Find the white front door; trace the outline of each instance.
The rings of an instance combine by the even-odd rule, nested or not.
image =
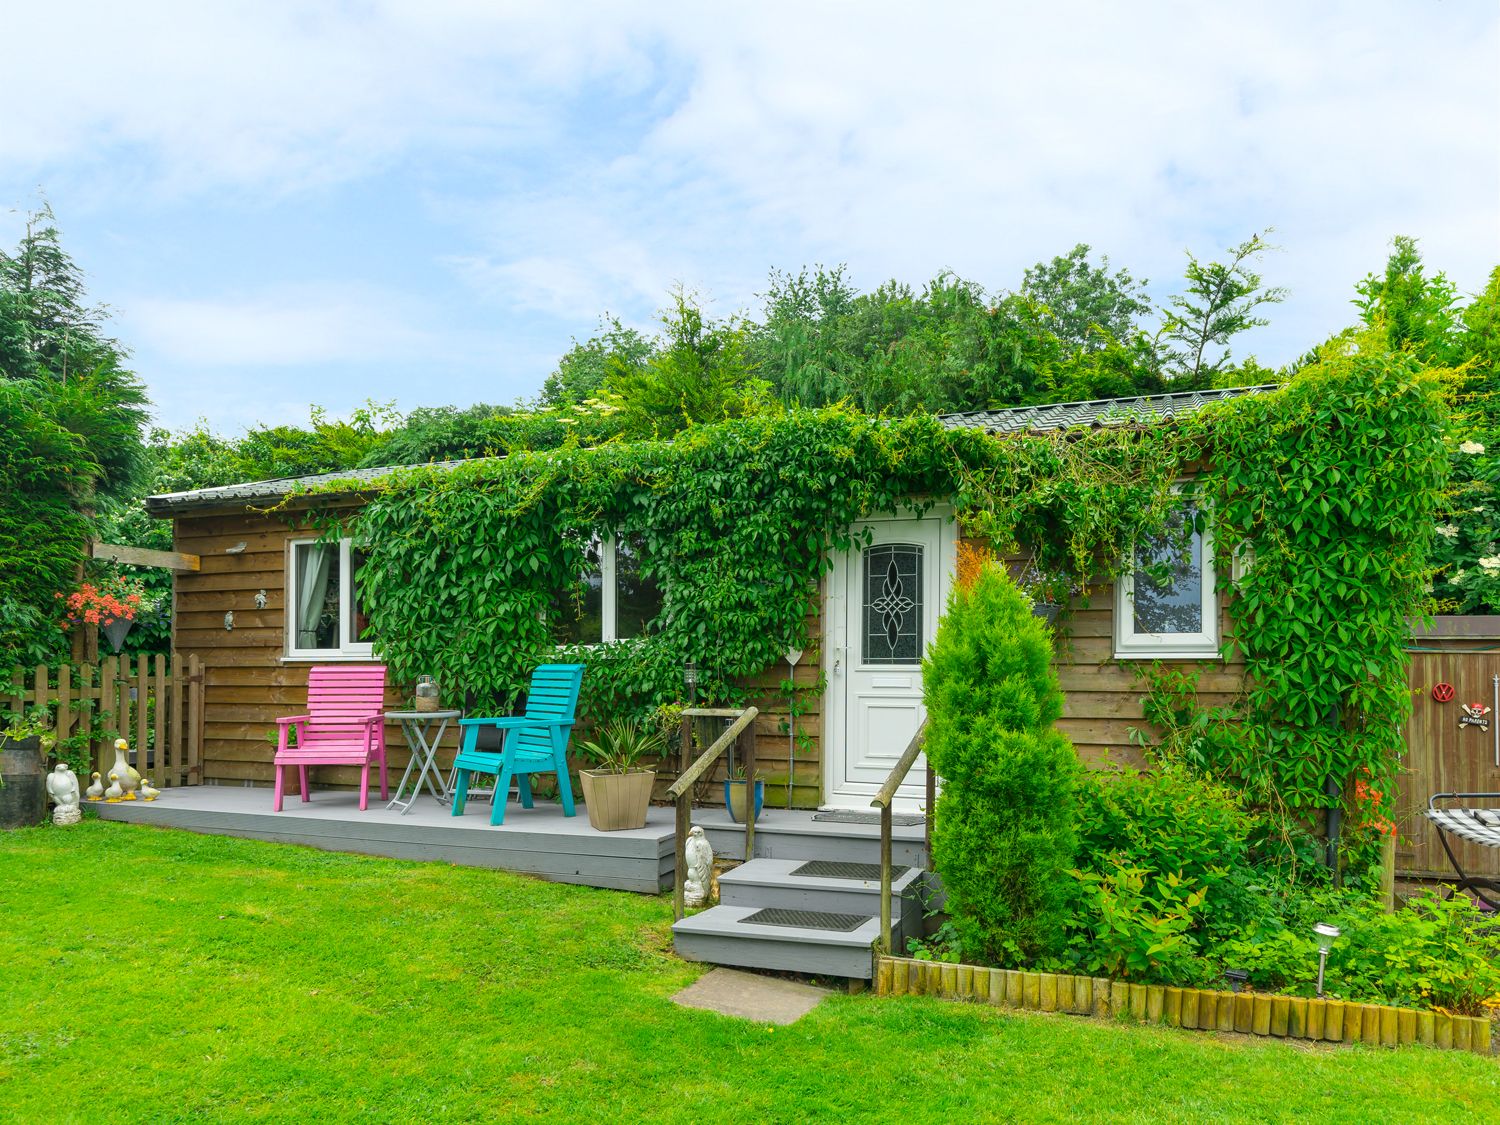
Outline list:
[[[916,518],[873,519],[854,528],[855,535],[869,531],[869,543],[836,556],[830,577],[825,619],[828,627],[825,795],[827,806],[866,809],[925,718],[921,665],[946,600],[956,557],[956,530],[948,510]],[[916,810],[925,798],[925,763],[920,758],[898,793],[897,807]]]

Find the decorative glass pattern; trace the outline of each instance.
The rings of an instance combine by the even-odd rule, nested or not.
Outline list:
[[[923,546],[908,544],[883,544],[866,548],[863,555],[863,663],[880,665],[911,665],[919,663],[922,657],[923,585]]]

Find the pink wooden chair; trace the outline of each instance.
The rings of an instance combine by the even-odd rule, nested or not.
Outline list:
[[[274,811],[282,811],[285,766],[298,767],[302,802],[309,802],[308,767],[312,765],[361,765],[360,810],[368,808],[369,773],[372,762],[379,762],[381,801],[388,800],[386,748],[384,733],[384,697],[386,668],[382,665],[333,665],[309,668],[308,714],[277,719],[279,738],[275,759]],[[289,748],[288,731],[296,729],[296,748]]]

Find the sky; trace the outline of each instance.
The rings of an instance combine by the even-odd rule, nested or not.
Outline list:
[[[1174,291],[1189,251],[1208,259],[1267,227],[1278,250],[1259,263],[1266,280],[1291,294],[1235,351],[1278,366],[1351,321],[1354,281],[1382,265],[1393,234],[1417,236],[1427,262],[1473,293],[1500,259],[1500,5],[1493,0],[1226,3],[1108,2],[633,4],[423,0],[419,3],[52,2],[8,7],[0,125],[0,244],[14,245],[26,212],[45,200],[154,399],[158,425],[235,432],[255,423],[306,423],[312,403],[341,416],[368,400],[412,406],[511,402],[534,395],[571,341],[592,335],[604,313],[649,329],[674,284],[696,290],[716,315],[756,311],[770,270],[842,263],[862,290],[893,277],[917,285],[946,269],[996,290],[1018,287],[1025,267],[1083,242],[1149,282],[1158,301]]]

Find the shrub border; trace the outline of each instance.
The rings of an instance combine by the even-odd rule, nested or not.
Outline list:
[[[924,995],[1024,1009],[1163,1024],[1188,1029],[1230,1031],[1272,1037],[1390,1046],[1421,1044],[1489,1056],[1496,1053],[1489,1018],[1457,1016],[1435,1011],[1261,993],[1219,991],[1135,983],[1111,979],[994,968],[877,955],[875,980],[877,996]]]

